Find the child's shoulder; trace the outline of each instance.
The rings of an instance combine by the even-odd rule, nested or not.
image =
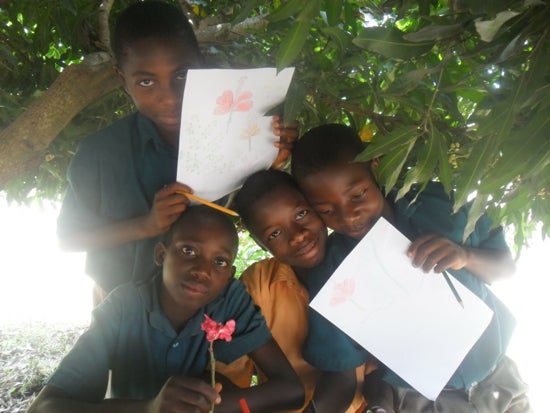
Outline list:
[[[133,136],[140,128],[141,121],[139,113],[135,113],[117,120],[113,123],[89,135],[81,140],[77,151],[82,152],[84,151],[91,154],[110,154],[118,152],[121,150],[127,152],[129,147],[132,146]]]

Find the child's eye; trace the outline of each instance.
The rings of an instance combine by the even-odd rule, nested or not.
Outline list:
[[[185,246],[184,245],[181,249],[182,254],[188,256],[195,256],[196,254],[195,250],[191,247]]]
[[[331,213],[332,211],[333,210],[327,208],[325,209],[316,209],[316,212],[320,215],[327,215]]]
[[[145,79],[138,82],[138,86],[139,85],[143,87],[148,87],[152,86],[154,82],[153,81],[149,79]]]
[[[305,217],[309,212],[307,209],[305,209],[301,211],[297,214],[296,219],[299,220]]]
[[[273,231],[270,235],[269,233],[268,240],[273,240],[277,238],[281,233],[281,231],[279,230],[275,230],[277,231]]]
[[[182,81],[180,80],[185,80],[187,76],[187,71],[182,71],[184,72],[181,72],[176,75],[176,79]]]
[[[354,201],[358,201],[362,199],[366,193],[367,190],[365,189],[364,188],[361,192],[356,194],[352,195],[351,200]]]
[[[229,266],[229,261],[226,259],[222,257],[216,257],[214,260],[214,264],[219,267],[225,267]]]

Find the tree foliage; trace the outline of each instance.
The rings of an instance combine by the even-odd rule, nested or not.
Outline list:
[[[296,75],[285,105],[285,118],[299,118],[304,129],[326,122],[344,122],[356,128],[364,139],[373,142],[360,157],[365,160],[380,157],[379,177],[386,189],[398,187],[402,196],[413,183],[424,183],[435,178],[456,191],[456,209],[473,197],[471,224],[487,208],[496,221],[514,225],[517,246],[524,244],[535,223],[542,223],[544,234],[550,234],[550,141],[546,134],[550,101],[549,29],[550,7],[546,1],[536,0],[385,0],[316,0],[180,1],[195,27],[209,64],[222,67],[296,66]],[[60,78],[70,65],[83,65],[82,58],[105,48],[97,22],[98,0],[28,1],[3,0],[0,4],[0,135],[0,149],[3,141],[40,141],[36,138],[3,133],[45,95],[56,78]],[[0,183],[12,198],[22,200],[32,196],[55,198],[63,191],[65,169],[79,138],[133,109],[127,99],[113,84],[70,118],[33,158],[38,161],[22,163],[24,171]],[[115,0],[111,15],[127,5],[129,1]],[[0,166],[6,152],[0,152]]]

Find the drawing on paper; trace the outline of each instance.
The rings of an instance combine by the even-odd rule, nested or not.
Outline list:
[[[253,105],[252,97],[254,97],[250,91],[246,91],[238,95],[235,100],[234,93],[230,90],[225,90],[221,95],[217,97],[216,102],[217,106],[214,110],[214,115],[222,115],[229,114],[234,111],[243,112],[249,111]]]

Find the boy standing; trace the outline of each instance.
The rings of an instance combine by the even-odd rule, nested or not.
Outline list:
[[[187,209],[173,225],[165,237],[155,248],[155,260],[163,269],[156,277],[139,285],[127,284],[116,289],[95,309],[91,326],[79,339],[29,409],[29,413],[52,412],[172,412],[208,411],[212,402],[217,402],[216,412],[240,412],[239,399],[245,398],[251,410],[265,412],[297,407],[303,403],[303,389],[295,373],[272,337],[259,310],[254,307],[242,284],[233,277],[236,268],[232,265],[237,252],[238,239],[235,227],[228,217],[206,206],[195,206]],[[233,318],[237,327],[230,342],[214,341],[215,357],[227,363],[247,353],[269,378],[264,385],[246,389],[229,388],[223,392],[219,383],[214,389],[200,378],[205,371],[209,360],[208,349],[209,344],[201,327],[206,315],[223,324]],[[110,370],[112,374],[112,399],[104,399]]]
[[[128,281],[148,280],[155,271],[152,252],[159,238],[188,206],[189,200],[178,192],[192,192],[191,188],[175,181],[176,177],[182,99],[187,70],[202,67],[202,58],[193,30],[179,8],[159,0],[134,3],[119,15],[113,35],[113,49],[116,61],[116,69],[127,92],[134,102],[137,112],[82,140],[67,172],[69,184],[58,221],[58,236],[62,247],[69,250],[87,252],[86,271],[103,291],[107,292]],[[274,145],[280,148],[277,164],[287,155],[296,133],[294,128],[284,129],[275,118],[274,131],[282,140]]]
[[[464,243],[462,237],[468,215],[468,205],[453,215],[453,202],[439,183],[430,183],[420,194],[415,188],[403,199],[396,201],[393,192],[384,197],[377,184],[374,172],[377,162],[355,162],[355,158],[364,148],[360,138],[351,128],[341,125],[325,125],[309,130],[297,143],[292,153],[292,172],[310,202],[327,226],[335,231],[330,239],[325,262],[309,272],[308,287],[312,298],[317,293],[341,261],[382,215],[413,242],[407,252],[414,266],[440,273],[447,270],[486,303],[495,312],[490,325],[468,354],[435,402],[426,399],[390,371],[384,373],[384,380],[392,386],[391,390],[383,386],[380,390],[389,400],[378,407],[381,412],[465,412],[479,411],[502,412],[530,412],[529,403],[526,394],[527,388],[520,378],[514,363],[506,357],[505,353],[515,322],[507,309],[488,288],[487,284],[511,274],[514,270],[514,264],[504,238],[502,228],[493,229],[489,217],[483,216],[477,223],[474,231]],[[313,310],[310,314],[308,338],[304,352],[305,359],[324,371],[323,380],[334,383],[333,390],[337,391],[339,375],[357,366],[367,353]],[[370,390],[367,375],[365,390],[367,401]],[[319,346],[330,336],[330,346]]]

